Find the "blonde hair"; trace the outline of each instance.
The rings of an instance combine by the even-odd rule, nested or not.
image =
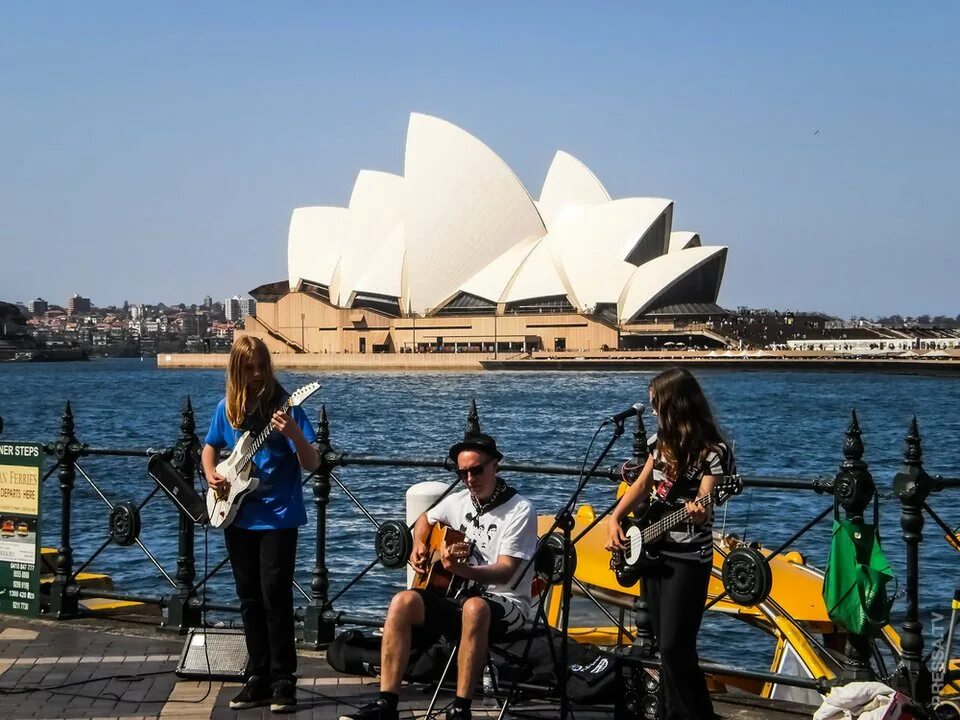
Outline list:
[[[227,417],[231,425],[236,428],[241,426],[245,416],[273,397],[276,384],[269,351],[261,339],[244,334],[233,344],[228,362],[226,397],[226,409]],[[256,398],[248,397],[249,379],[247,368],[251,361],[260,366],[263,388]]]

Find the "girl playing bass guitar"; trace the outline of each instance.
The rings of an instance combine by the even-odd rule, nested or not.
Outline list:
[[[662,663],[663,713],[664,720],[709,720],[715,716],[704,676],[698,665],[697,636],[702,618],[713,559],[712,532],[712,511],[692,501],[710,494],[718,477],[735,472],[733,456],[716,426],[710,407],[696,379],[685,369],[671,369],[656,376],[650,382],[649,395],[652,408],[659,421],[657,444],[636,481],[624,494],[608,519],[608,550],[625,550],[626,537],[621,525],[628,514],[652,495],[666,501],[684,503],[691,522],[671,530],[659,548],[662,562],[642,578]]]

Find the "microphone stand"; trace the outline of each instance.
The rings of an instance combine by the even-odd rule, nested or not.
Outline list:
[[[548,537],[559,526],[563,536],[562,594],[561,637],[559,657],[558,689],[560,693],[560,719],[565,720],[569,716],[570,710],[567,692],[569,670],[568,663],[569,615],[573,581],[575,552],[572,541],[572,532],[575,522],[572,512],[575,507],[580,494],[595,471],[624,432],[624,420],[617,420],[615,424],[613,435],[588,472],[582,475],[574,492],[564,507],[556,516],[553,525],[543,537]]]
[[[563,545],[563,556],[561,570],[562,577],[561,642],[559,655],[558,690],[560,694],[560,717],[564,720],[569,716],[570,710],[567,692],[569,670],[568,664],[569,615],[573,581],[575,551],[571,533],[576,524],[572,512],[576,505],[579,495],[585,488],[587,483],[618,439],[623,435],[625,418],[613,419],[614,431],[612,436],[589,470],[580,476],[577,487],[563,508],[557,513],[551,526],[541,537],[541,544],[511,587],[515,590],[535,561],[543,547],[542,541],[551,536],[558,527],[562,529]],[[647,437],[642,421],[642,410],[637,416],[638,429],[634,441],[634,462],[642,467],[647,458]],[[601,428],[609,422],[605,420]]]

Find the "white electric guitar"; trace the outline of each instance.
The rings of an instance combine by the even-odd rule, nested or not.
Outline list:
[[[240,438],[229,457],[218,464],[216,469],[217,473],[226,479],[226,483],[218,492],[211,488],[207,490],[206,503],[210,525],[217,528],[224,528],[232,523],[245,497],[257,489],[260,480],[251,474],[253,467],[252,458],[263,445],[274,428],[269,421],[266,426],[255,437],[249,430]],[[278,410],[284,412],[301,404],[321,387],[318,382],[313,382],[294,391]]]

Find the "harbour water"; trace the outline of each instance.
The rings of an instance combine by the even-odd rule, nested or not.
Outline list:
[[[960,475],[960,382],[950,378],[855,374],[704,371],[698,375],[729,438],[735,442],[739,471],[745,475],[774,475],[807,479],[836,473],[851,407],[860,415],[867,461],[880,491],[884,545],[903,583],[903,544],[899,535],[899,506],[890,489],[901,460],[910,415],[918,416],[927,471],[953,477]],[[649,373],[376,373],[342,372],[319,376],[323,389],[308,402],[307,413],[315,420],[322,402],[330,416],[333,445],[352,454],[443,457],[449,445],[462,431],[470,398],[476,398],[483,430],[495,434],[509,460],[578,465],[599,421],[608,414],[646,400]],[[2,440],[55,441],[64,402],[72,401],[78,439],[95,447],[165,447],[177,440],[182,400],[192,397],[201,438],[225,383],[220,370],[157,370],[152,361],[98,360],[86,363],[0,364],[0,412],[5,424]],[[717,526],[771,546],[785,539],[831,501],[813,491],[747,491],[718,512]],[[332,594],[373,558],[374,528],[334,485],[329,512],[328,556]],[[337,474],[378,519],[402,518],[404,490],[415,481],[453,479],[441,471],[346,468]],[[921,556],[922,612],[948,615],[960,557],[946,545],[939,530],[928,520]],[[738,622],[710,617],[700,638],[703,655],[756,668],[766,664],[770,647]],[[80,465],[111,501],[143,498],[154,488],[143,459],[85,458]],[[137,547],[106,549],[93,568],[111,574],[118,590],[166,594],[171,585]],[[80,563],[107,538],[107,508],[80,475],[74,495],[73,538],[75,556]],[[174,507],[160,494],[144,508],[142,538],[172,576],[175,570],[177,536]],[[382,612],[391,593],[403,582],[403,572],[377,569],[336,604],[337,609],[372,614]],[[510,477],[544,514],[557,512],[574,488],[576,478]],[[44,486],[43,544],[57,545],[60,497],[55,474]],[[814,565],[824,565],[831,526],[826,520],[795,545]],[[312,524],[302,530],[296,581],[308,591],[314,554]],[[203,573],[204,555],[211,567],[224,556],[220,534],[197,532],[198,573]],[[952,525],[960,524],[960,492],[933,495],[931,505]],[[583,498],[600,508],[612,501],[614,486],[605,480],[593,480]],[[211,583],[210,593],[220,602],[233,600],[230,575],[224,570]],[[278,375],[288,390],[317,378],[315,374],[282,372]],[[610,464],[630,456],[630,439],[625,435],[611,454]],[[934,641],[929,621],[924,628],[928,645]],[[312,519],[311,495],[307,487],[308,513]],[[904,610],[901,597],[894,612]]]

